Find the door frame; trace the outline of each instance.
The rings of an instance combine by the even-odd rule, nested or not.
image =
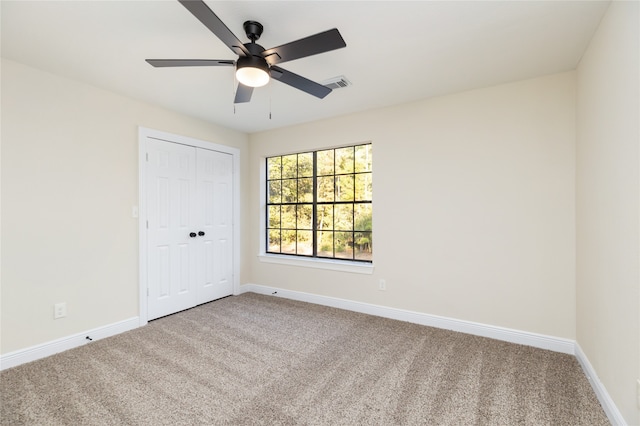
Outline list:
[[[146,203],[147,195],[147,175],[146,171],[147,155],[147,140],[152,139],[220,152],[232,155],[233,159],[233,165],[232,182],[233,186],[232,195],[232,206],[233,270],[233,295],[239,294],[240,246],[240,149],[215,143],[143,127],[138,127],[138,180],[139,184],[138,193],[139,262],[139,315],[140,327],[148,324],[147,251],[147,207]]]

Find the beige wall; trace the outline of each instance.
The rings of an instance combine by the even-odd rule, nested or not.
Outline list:
[[[640,378],[640,227],[640,188],[639,179],[640,163],[639,16],[639,2],[613,2],[603,20],[578,68],[577,141],[577,340],[628,424],[640,425],[640,416],[636,400],[636,379]]]
[[[569,72],[329,120],[251,135],[250,168],[250,232],[251,236],[250,279],[252,283],[370,303],[571,339],[575,338],[575,73]],[[374,245],[375,273],[367,275],[270,264],[258,261],[260,228],[260,164],[266,156],[361,142],[373,142],[374,168]],[[386,279],[387,291],[378,291],[378,279]]]
[[[89,86],[52,75],[6,60],[2,60],[2,130],[2,176],[1,353],[6,353],[138,316],[138,232],[137,219],[132,218],[132,206],[138,205],[138,125],[240,148],[243,171],[247,169],[248,136]],[[53,305],[58,302],[67,302],[68,317],[53,320]],[[248,274],[243,268],[241,279]],[[245,196],[241,206],[247,206]]]

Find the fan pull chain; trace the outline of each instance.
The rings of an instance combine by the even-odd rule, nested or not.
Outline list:
[[[271,121],[272,117],[272,90],[273,84],[269,85],[269,118]]]
[[[236,91],[238,86],[237,84],[237,80],[235,72],[234,72],[231,86],[231,90],[233,102],[233,114],[236,115],[236,105],[235,101]]]

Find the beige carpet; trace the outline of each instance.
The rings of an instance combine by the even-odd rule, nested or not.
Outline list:
[[[147,326],[0,373],[1,425],[174,425],[178,424],[441,425],[603,425],[609,423],[575,357],[498,341],[279,298],[249,293],[220,300],[152,322]]]

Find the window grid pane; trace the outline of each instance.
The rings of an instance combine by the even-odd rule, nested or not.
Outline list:
[[[340,259],[363,262],[372,262],[372,156],[371,143],[354,146],[280,156],[267,158],[267,207],[266,212],[267,252],[301,256]]]

